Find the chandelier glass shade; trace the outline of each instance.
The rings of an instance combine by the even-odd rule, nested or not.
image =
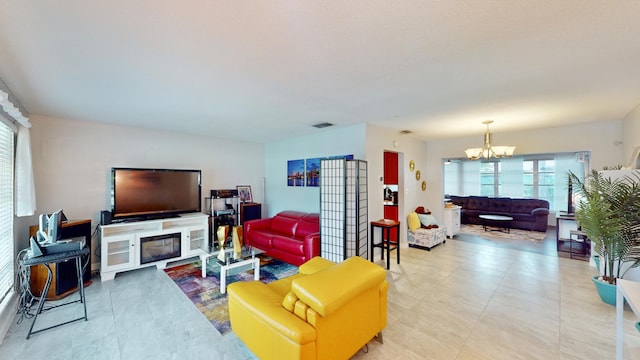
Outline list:
[[[492,135],[489,129],[489,124],[493,123],[493,120],[487,120],[482,122],[487,126],[486,131],[484,135],[484,143],[482,148],[470,148],[465,151],[466,155],[470,160],[474,160],[483,159],[487,160],[493,157],[495,158],[510,157],[514,154],[515,146],[496,146],[492,145]]]

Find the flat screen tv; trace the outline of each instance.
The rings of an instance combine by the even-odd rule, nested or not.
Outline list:
[[[112,221],[121,221],[140,220],[171,217],[184,213],[201,212],[201,170],[157,169],[129,168],[117,168],[112,168],[111,201]]]

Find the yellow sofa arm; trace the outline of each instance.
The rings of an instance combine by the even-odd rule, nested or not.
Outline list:
[[[387,281],[384,281],[381,285],[380,283],[379,291],[381,300],[380,305],[381,303],[380,310],[380,327],[381,329],[385,327],[386,326],[387,318],[387,308],[388,288],[389,286]]]
[[[311,259],[300,266],[298,272],[301,274],[307,275],[312,274],[325,269],[332,266],[337,264],[333,262],[318,256]]]
[[[252,323],[257,319],[273,330],[299,344],[305,344],[315,341],[316,337],[316,332],[314,328],[300,319],[295,315],[282,307],[282,295],[274,291],[264,284],[258,281],[251,282],[238,282],[230,284],[227,290],[229,298],[229,308],[232,328],[235,330]],[[267,334],[263,334],[264,338],[269,338]]]
[[[383,268],[360,257],[355,256],[348,259],[343,262],[327,268],[322,271],[298,278],[292,281],[292,290],[298,298],[323,317],[326,317],[363,292],[374,287],[378,287],[385,281],[386,273]]]

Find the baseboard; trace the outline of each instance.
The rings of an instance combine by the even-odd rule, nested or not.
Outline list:
[[[15,320],[16,315],[16,311],[18,304],[18,296],[12,289],[4,300],[0,305],[0,343],[1,345],[5,337],[11,326]]]

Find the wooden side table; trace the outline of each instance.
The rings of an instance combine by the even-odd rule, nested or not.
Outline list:
[[[381,247],[381,259],[384,260],[384,251],[386,248],[387,256],[387,260],[386,265],[388,270],[390,267],[390,250],[396,250],[397,254],[397,264],[400,264],[400,222],[395,220],[385,219],[381,219],[370,223],[371,231],[371,261],[374,262],[374,247]],[[377,243],[375,241],[375,228],[380,228],[382,237],[381,241]],[[395,229],[396,240],[390,240],[392,229]]]
[[[242,225],[247,221],[253,220],[261,218],[261,204],[256,202],[251,203],[240,203],[240,225]]]

